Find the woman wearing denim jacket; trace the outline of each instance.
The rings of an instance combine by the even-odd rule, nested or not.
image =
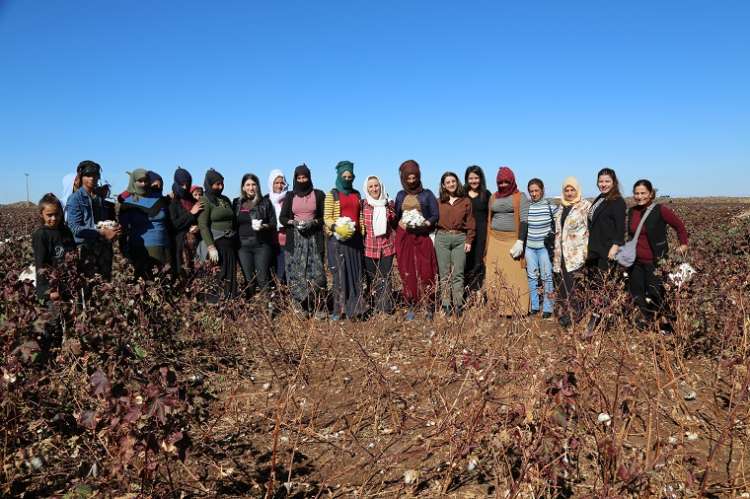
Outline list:
[[[65,206],[66,220],[75,240],[76,244],[80,249],[80,265],[81,273],[89,278],[98,273],[105,280],[111,280],[113,254],[112,241],[120,235],[120,227],[112,221],[112,225],[105,227],[97,228],[98,222],[106,221],[107,213],[103,198],[97,194],[97,188],[101,173],[101,168],[99,164],[89,160],[81,162],[78,166],[75,185],[79,187],[68,198]]]

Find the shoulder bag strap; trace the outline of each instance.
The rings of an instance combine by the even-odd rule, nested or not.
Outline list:
[[[646,219],[653,209],[654,209],[655,205],[653,203],[652,205],[648,207],[642,216],[637,227],[633,240],[637,241],[639,237],[642,228]]]

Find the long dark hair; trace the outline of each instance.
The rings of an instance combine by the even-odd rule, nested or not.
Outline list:
[[[635,191],[636,187],[641,186],[645,187],[648,191],[653,201],[656,197],[657,193],[652,184],[649,180],[645,179],[639,179],[634,183],[633,187],[633,191]]]
[[[471,173],[478,175],[480,179],[479,194],[479,198],[486,201],[489,197],[488,192],[486,185],[486,180],[485,175],[481,167],[477,165],[472,165],[466,168],[464,179],[464,189],[467,194],[470,190],[468,183],[468,178]]]
[[[620,191],[619,182],[616,173],[613,169],[609,168],[603,168],[598,172],[597,177],[597,182],[600,176],[606,175],[610,177],[613,181],[613,185],[611,189],[605,196],[606,201],[617,199],[623,197]]]
[[[259,179],[256,175],[251,173],[246,173],[248,174],[243,175],[240,187],[240,199],[243,201],[248,199],[247,195],[244,190],[244,185],[247,180],[250,179],[254,181],[256,185],[256,195],[255,199],[258,200],[262,198],[262,194]]]
[[[441,177],[440,182],[439,194],[440,202],[448,202],[450,198],[450,195],[443,185],[446,178],[451,177],[455,177],[457,186],[453,197],[461,198],[466,196],[464,189],[456,173],[449,171],[444,173]]]
[[[42,215],[41,215],[46,205],[47,206],[55,206],[58,212],[59,216],[58,223],[58,227],[64,223],[64,211],[60,200],[55,194],[51,193],[47,193],[38,201],[38,208],[40,216],[40,222],[43,222]]]

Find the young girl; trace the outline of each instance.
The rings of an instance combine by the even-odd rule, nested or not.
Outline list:
[[[53,193],[47,193],[41,199],[38,205],[40,214],[41,226],[32,235],[32,245],[36,270],[36,290],[38,298],[43,301],[47,299],[56,300],[61,296],[59,290],[51,289],[48,277],[49,272],[63,263],[66,252],[75,251],[76,247],[72,233],[64,222],[62,207],[58,198]]]

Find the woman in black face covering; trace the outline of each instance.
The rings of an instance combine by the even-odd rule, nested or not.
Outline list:
[[[237,287],[236,276],[237,255],[236,246],[235,219],[231,201],[222,194],[224,187],[224,177],[213,169],[209,169],[206,174],[204,182],[204,196],[200,199],[203,210],[198,217],[198,224],[204,246],[205,245],[209,261],[221,267],[220,278],[224,298],[235,296]],[[218,301],[218,295],[213,298]]]
[[[287,194],[280,215],[280,220],[283,226],[287,227],[285,252],[286,273],[289,290],[298,312],[306,314],[313,313],[319,318],[324,317],[325,293],[327,285],[324,263],[324,250],[323,224],[325,193],[313,187],[309,168],[303,164],[296,168],[294,174],[293,190]]]
[[[198,216],[202,209],[202,205],[195,200],[190,191],[192,184],[192,177],[188,171],[182,168],[177,168],[174,175],[174,182],[172,186],[172,201],[169,208],[171,222],[173,227],[174,269],[177,274],[183,269],[192,270],[198,242],[201,240],[197,224]]]

